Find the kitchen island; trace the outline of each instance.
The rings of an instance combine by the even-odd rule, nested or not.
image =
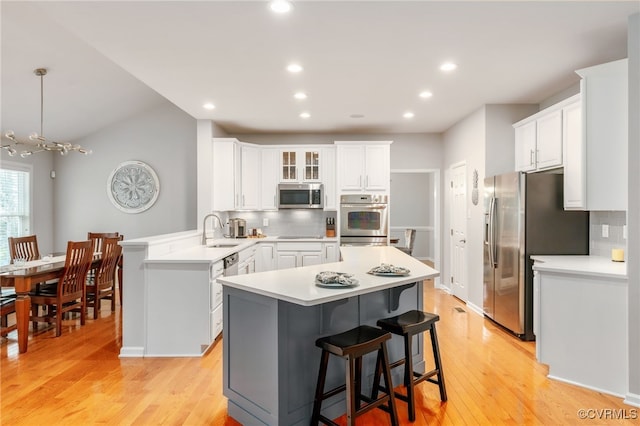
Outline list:
[[[340,247],[342,262],[222,278],[224,323],[223,338],[223,393],[228,399],[228,414],[242,424],[287,425],[308,424],[311,414],[321,350],[315,346],[315,340],[320,337],[341,332],[363,324],[375,326],[377,320],[413,309],[422,309],[423,301],[422,280],[440,275],[437,271],[392,247]],[[321,288],[315,285],[315,275],[322,271],[351,273],[359,282],[357,286],[346,288]],[[366,273],[372,268],[383,263],[406,267],[412,272],[407,276],[376,276]],[[330,418],[340,417],[346,410],[343,393],[324,402],[323,413]],[[326,389],[344,382],[344,364],[331,359],[327,376]],[[370,388],[375,356],[368,356],[363,359],[363,391],[365,395]],[[394,336],[388,345],[391,361],[403,357],[403,343],[400,337]],[[419,343],[414,345],[414,365],[417,371],[424,371],[424,360],[422,336],[417,336]],[[393,371],[393,379],[396,384],[401,384],[402,367]]]

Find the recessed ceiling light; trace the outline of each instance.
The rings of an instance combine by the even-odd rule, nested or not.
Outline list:
[[[204,108],[208,110],[212,110],[215,109],[215,105],[212,103],[206,103],[203,105],[203,109]]]
[[[445,71],[452,71],[456,69],[457,67],[458,66],[454,63],[450,62],[445,62],[440,66],[440,70]]]
[[[298,92],[294,94],[294,98],[301,100],[307,98],[307,95],[303,92]]]
[[[270,8],[273,12],[281,14],[288,13],[292,8],[292,6],[290,2],[285,0],[274,0],[270,2]]]
[[[356,119],[362,118],[366,117],[362,114],[352,114],[348,117]]]
[[[311,117],[310,113],[306,112],[304,112],[299,115],[299,116],[304,119],[307,119]]]
[[[422,98],[429,98],[433,96],[432,92],[428,91],[424,91],[419,94],[419,96]]]
[[[304,68],[300,65],[295,63],[293,63],[287,66],[287,70],[292,73],[298,73],[302,71],[303,69]]]
[[[414,117],[414,113],[412,112],[405,112],[403,115],[404,118],[409,119]]]

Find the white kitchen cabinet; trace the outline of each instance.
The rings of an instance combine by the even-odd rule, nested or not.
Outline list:
[[[556,110],[544,115],[537,120],[536,143],[536,165],[539,170],[547,169],[562,166],[562,154],[563,150],[562,141],[562,110]]]
[[[251,210],[259,210],[261,201],[261,164],[260,149],[252,146],[238,144],[237,147],[241,154],[236,156],[240,159],[240,163],[236,165],[236,177],[240,177],[239,182],[236,182],[236,189],[240,189],[236,193],[236,209]]]
[[[260,149],[248,144],[244,144],[233,138],[213,138],[213,182],[212,189],[213,211],[226,211],[242,209],[247,210],[258,210],[260,203],[260,182],[261,176]]]
[[[515,127],[515,165],[516,171],[528,171],[535,170],[536,166],[534,157],[536,148],[536,121],[531,121],[531,122]]]
[[[210,265],[210,272],[209,276],[211,300],[210,305],[210,340],[214,341],[221,332],[223,328],[222,295],[222,285],[216,280],[223,275],[224,270],[222,261],[218,261]]]
[[[277,262],[276,247],[275,243],[258,243],[258,253],[256,257],[256,271],[261,272],[275,270],[277,269]]]
[[[322,263],[327,263],[338,262],[339,258],[338,243],[323,243],[323,254]]]
[[[256,272],[256,255],[257,249],[256,245],[252,245],[238,253],[238,275],[249,274]]]
[[[271,148],[263,148],[261,154],[261,195],[260,210],[278,210],[277,200],[278,172],[278,164],[279,150]]]
[[[390,184],[390,142],[348,142],[336,141],[337,149],[338,181],[338,187],[341,192],[388,192]]]
[[[515,134],[515,161],[516,171],[522,171],[526,172],[550,169],[563,166],[563,145],[562,138],[563,128],[562,105],[557,104],[519,122],[514,124]]]
[[[293,149],[282,149],[280,152],[280,181],[289,183],[308,182],[320,182],[322,178],[321,175],[321,149],[314,146],[314,148],[301,149],[297,148]]]
[[[585,149],[582,134],[582,112],[581,103],[579,99],[564,107],[562,111],[563,121],[564,169],[564,208],[567,210],[586,210]]]
[[[628,59],[624,59],[575,71],[582,77],[581,86],[584,147],[586,151],[586,210],[623,211],[627,209],[628,167],[627,157],[628,153]]]
[[[277,265],[278,269],[282,269],[314,265],[323,263],[323,250],[322,243],[308,242],[284,242],[277,244]]]
[[[624,266],[613,264],[610,259],[587,256],[534,256],[534,330],[536,337],[536,360],[549,366],[548,377],[614,395],[624,395],[628,390],[628,321],[627,294],[629,285]],[[622,271],[612,273],[616,268]]]
[[[324,210],[336,210],[338,203],[336,189],[336,147],[328,147],[322,149],[322,158],[323,162],[322,173],[322,180],[324,187],[324,197],[325,195],[324,206]]]
[[[212,192],[211,196],[212,200],[212,211],[225,211],[234,210],[236,206],[236,190],[235,186],[236,182],[235,174],[236,166],[236,144],[237,140],[232,138],[213,138],[213,159],[212,157],[213,177]]]

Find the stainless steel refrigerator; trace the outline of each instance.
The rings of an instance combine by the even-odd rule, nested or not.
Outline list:
[[[589,212],[563,210],[563,174],[541,173],[527,174],[516,172],[486,178],[484,182],[485,227],[484,232],[484,297],[483,308],[485,316],[502,326],[523,340],[534,340],[533,327],[533,276],[531,255],[558,254],[588,254],[589,234]]]

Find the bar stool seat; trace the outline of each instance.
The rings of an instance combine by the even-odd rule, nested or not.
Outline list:
[[[438,315],[417,310],[412,310],[400,315],[378,320],[377,324],[381,329],[397,335],[403,336],[405,349],[405,357],[391,364],[389,368],[394,368],[405,364],[404,385],[407,390],[407,396],[395,391],[395,397],[408,403],[408,415],[410,421],[415,421],[415,386],[424,381],[439,385],[441,401],[447,401],[447,397],[438,344],[435,323],[440,320]],[[435,365],[433,370],[422,373],[413,371],[412,348],[413,335],[429,330]]]
[[[391,334],[378,328],[364,325],[339,334],[319,338],[315,345],[322,349],[321,360],[314,402],[311,425],[317,425],[320,421],[329,425],[337,425],[333,421],[320,414],[322,401],[341,392],[346,390],[347,412],[347,425],[355,425],[356,417],[376,407],[389,412],[392,426],[398,424],[395,402],[392,394],[388,391],[381,397],[370,398],[361,394],[362,358],[365,354],[377,351],[376,369],[374,387],[378,387],[381,373],[385,381],[385,389],[393,389],[386,345],[386,341],[391,338]],[[346,378],[344,384],[326,392],[324,391],[326,374],[330,354],[346,359]],[[362,401],[366,403],[361,406]]]

